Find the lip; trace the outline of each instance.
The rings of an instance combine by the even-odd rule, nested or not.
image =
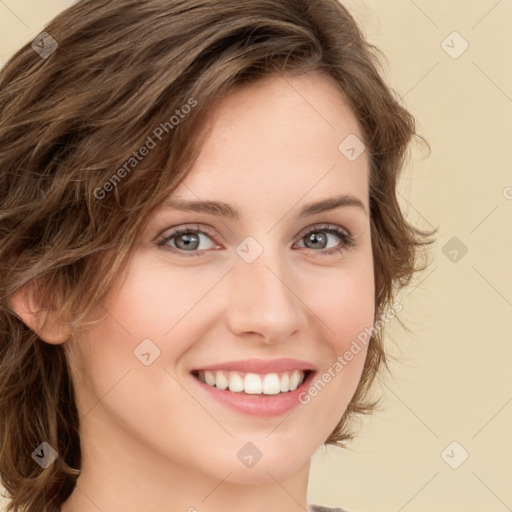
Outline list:
[[[232,392],[227,389],[223,390],[208,385],[197,378],[191,373],[191,377],[196,384],[210,398],[229,409],[238,413],[251,416],[264,418],[269,417],[277,417],[288,413],[301,404],[299,400],[299,396],[308,389],[314,378],[316,371],[308,371],[301,385],[294,390],[273,395],[263,395],[248,394],[244,392]],[[227,369],[224,365],[222,368]]]
[[[308,371],[306,370],[314,371],[315,367],[310,363],[296,359],[291,358],[267,359],[252,359],[225,361],[225,362],[198,367],[191,371],[207,370],[211,371],[220,370],[259,373],[259,374],[272,373],[297,370]]]

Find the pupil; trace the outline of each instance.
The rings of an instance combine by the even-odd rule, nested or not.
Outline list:
[[[178,240],[182,240],[185,248],[190,247],[195,243],[197,245],[192,248],[197,248],[198,240],[198,236],[194,234],[184,234],[179,237],[178,236]]]

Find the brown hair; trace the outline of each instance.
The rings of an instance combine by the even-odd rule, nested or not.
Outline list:
[[[19,50],[0,72],[0,411],[0,477],[9,494],[8,511],[38,512],[63,503],[73,490],[81,465],[79,418],[64,344],[47,344],[14,313],[10,300],[17,291],[29,285],[36,303],[68,322],[74,332],[84,327],[84,317],[121,278],[142,230],[159,204],[177,187],[189,171],[201,147],[200,129],[215,101],[235,87],[251,83],[263,77],[319,71],[335,79],[358,120],[370,155],[370,204],[376,292],[376,317],[390,305],[396,290],[408,284],[413,274],[426,266],[418,266],[418,250],[429,243],[428,234],[406,222],[397,201],[396,186],[415,128],[414,119],[380,77],[377,49],[365,41],[352,16],[335,0],[81,0],[53,19],[44,30],[49,34],[39,48],[56,50],[43,56],[29,43]],[[325,443],[341,445],[353,436],[348,427],[353,415],[371,411],[375,403],[368,403],[368,392],[378,370],[386,360],[380,332],[373,332],[360,384],[343,418]],[[60,454],[56,461],[43,471],[30,455],[44,440]],[[125,164],[159,127],[165,141],[139,161]]]

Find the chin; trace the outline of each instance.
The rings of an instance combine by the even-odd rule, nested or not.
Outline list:
[[[302,465],[291,465],[280,463],[270,462],[264,463],[262,459],[251,468],[241,467],[232,468],[227,470],[226,474],[231,471],[226,481],[234,484],[247,485],[258,485],[275,484],[276,480],[281,481],[286,479],[296,473],[301,469]]]
[[[276,480],[281,481],[295,474],[303,468],[309,465],[312,454],[298,452],[297,446],[301,446],[302,442],[298,441],[288,444],[265,443],[263,439],[260,444],[256,438],[253,444],[238,441],[236,450],[227,457],[226,452],[219,454],[218,463],[213,465],[213,471],[218,479],[224,479],[229,474],[226,481],[237,484],[254,485],[275,484]]]

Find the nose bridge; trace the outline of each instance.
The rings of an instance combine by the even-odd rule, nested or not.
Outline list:
[[[234,268],[231,273],[230,290],[230,304],[228,318],[230,327],[235,334],[242,334],[246,332],[258,333],[264,337],[267,342],[282,341],[304,327],[306,321],[304,309],[304,305],[294,293],[294,281],[293,274],[288,270],[283,251],[276,248],[266,247],[253,261],[246,255],[257,249],[249,243],[249,251],[241,256],[235,259]]]

